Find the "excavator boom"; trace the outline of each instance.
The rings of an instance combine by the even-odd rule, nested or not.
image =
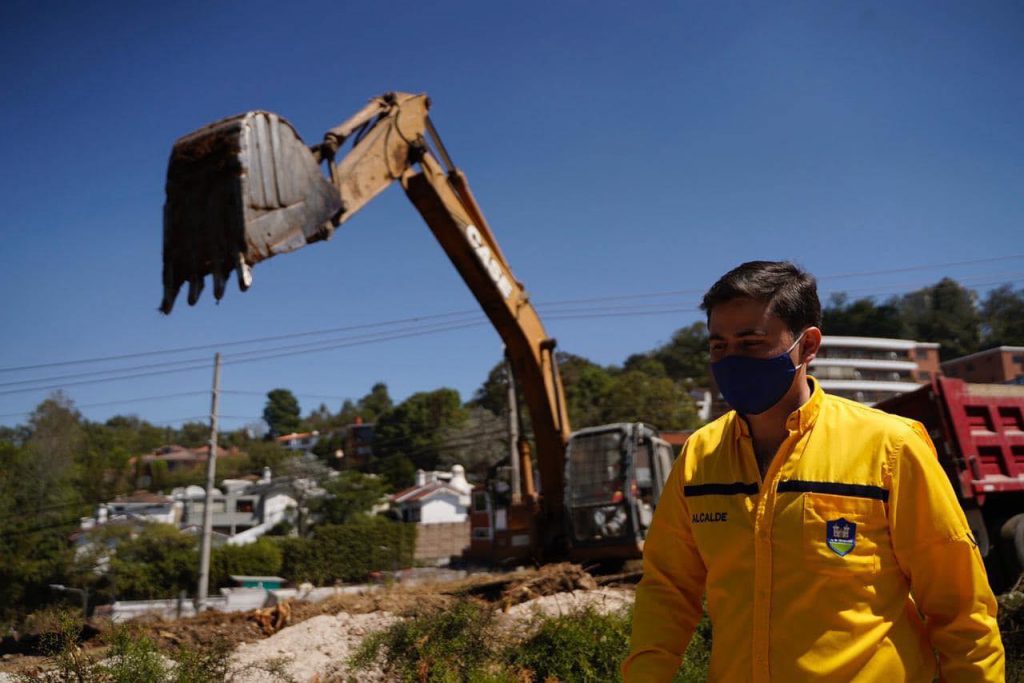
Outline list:
[[[514,493],[508,501],[493,499],[487,506],[485,557],[515,561],[564,555],[585,560],[636,557],[671,463],[671,449],[649,425],[621,423],[590,428],[571,435],[563,388],[554,354],[555,342],[549,338],[522,284],[515,278],[463,174],[454,166],[428,117],[429,99],[423,94],[391,93],[375,98],[345,122],[327,132],[319,145],[307,146],[288,122],[270,112],[254,111],[218,121],[176,141],[168,167],[164,221],[162,312],[169,313],[183,284],[189,283],[188,302],[195,305],[209,274],[217,300],[223,296],[228,278],[234,270],[243,291],[252,284],[252,267],[263,260],[331,237],[335,230],[396,180],[400,183],[505,343],[506,353],[530,413],[541,492],[534,491],[528,446],[519,441],[525,500]]]
[[[173,147],[168,172],[164,230],[164,296],[159,310],[169,314],[180,287],[189,282],[189,304],[196,303],[207,275],[212,275],[215,298],[222,298],[229,273],[236,270],[243,292],[252,282],[251,267],[263,260],[330,237],[335,230],[393,182],[399,181],[503,340],[532,418],[541,486],[541,520],[537,523],[552,535],[561,533],[565,447],[571,432],[554,352],[555,342],[549,338],[521,283],[516,280],[462,173],[454,167],[427,115],[430,103],[426,95],[391,93],[375,98],[348,120],[327,132],[320,144],[307,148],[290,124],[272,113],[256,111],[229,118],[179,139]],[[351,140],[351,148],[335,163],[340,148]],[[328,179],[319,169],[326,163]]]

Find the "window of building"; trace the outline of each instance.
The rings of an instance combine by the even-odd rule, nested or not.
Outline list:
[[[254,501],[250,499],[243,499],[236,501],[236,512],[243,513],[253,513],[254,509]]]
[[[473,512],[487,512],[487,493],[480,491],[473,494]]]
[[[1018,354],[1012,356],[1012,362],[1016,363],[1017,364],[1024,364],[1024,355]]]

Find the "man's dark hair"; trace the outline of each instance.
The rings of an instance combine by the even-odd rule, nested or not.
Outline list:
[[[701,308],[707,313],[709,320],[712,309],[718,305],[737,298],[748,298],[767,304],[768,312],[782,319],[794,335],[811,326],[820,327],[822,322],[821,306],[817,291],[815,277],[788,261],[749,261],[733,269],[720,278],[703,297]]]

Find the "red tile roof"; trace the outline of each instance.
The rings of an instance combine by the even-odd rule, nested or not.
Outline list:
[[[420,501],[440,492],[447,491],[459,495],[463,495],[459,490],[442,481],[433,481],[423,485],[410,487],[396,493],[391,496],[391,501],[395,503],[404,503]]]

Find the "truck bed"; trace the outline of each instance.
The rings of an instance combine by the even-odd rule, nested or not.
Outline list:
[[[970,384],[954,378],[937,378],[916,391],[898,396],[878,404],[877,408],[923,422],[934,441],[942,464],[961,498],[983,505],[988,494],[1024,491],[1024,385]]]

